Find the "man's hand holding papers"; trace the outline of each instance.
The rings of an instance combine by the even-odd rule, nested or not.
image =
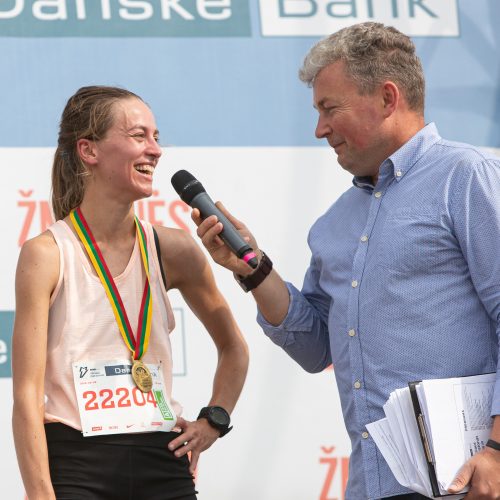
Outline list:
[[[367,428],[397,480],[405,487],[432,498],[464,498],[468,500],[483,499],[500,499],[500,451],[484,447],[489,437],[495,438],[500,431],[500,417],[490,418],[495,373],[475,376],[429,380],[412,383],[407,387],[393,391],[384,407],[386,418],[367,425]]]
[[[470,484],[470,489],[464,500],[474,500],[478,499],[492,500],[496,500],[500,499],[500,451],[491,448],[486,446],[479,452],[466,462],[460,470],[448,490],[451,493],[456,493],[460,491],[468,484]],[[493,437],[497,437],[496,441],[499,441],[498,436],[500,433],[500,416],[496,416],[491,435]]]

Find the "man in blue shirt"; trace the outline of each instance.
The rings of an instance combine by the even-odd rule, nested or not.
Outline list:
[[[213,215],[202,222],[196,209],[193,213],[200,237],[215,261],[234,272],[245,289],[251,290],[259,308],[258,320],[267,335],[310,373],[322,371],[333,362],[346,425],[352,444],[349,479],[346,497],[351,500],[391,498],[423,498],[398,484],[366,429],[367,424],[384,416],[382,407],[392,390],[406,385],[411,380],[471,375],[499,371],[497,366],[500,335],[500,160],[471,146],[442,140],[434,124],[424,125],[424,75],[412,41],[395,29],[375,23],[364,23],[345,28],[316,44],[307,56],[299,76],[313,88],[314,105],[319,114],[316,136],[327,140],[338,156],[338,164],[354,175],[353,187],[346,191],[312,227],[308,240],[312,255],[301,292],[281,279],[266,256],[258,249],[259,267],[255,272],[234,256],[217,236],[223,227]],[[500,498],[500,451],[494,448],[500,440],[500,376],[495,386],[491,414],[495,421],[491,433],[492,444],[470,459],[459,474],[452,490],[457,493],[469,482],[471,487],[466,499]],[[227,215],[256,249],[257,242],[243,224]]]

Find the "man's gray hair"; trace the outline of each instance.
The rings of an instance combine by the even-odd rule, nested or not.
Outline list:
[[[406,98],[410,109],[423,113],[425,94],[425,81],[420,60],[416,54],[415,47],[410,38],[393,27],[385,26],[381,23],[365,22],[344,28],[320,41],[309,51],[299,72],[299,76],[302,81],[312,86],[317,75],[323,68],[339,60],[344,62],[347,74],[352,78],[361,94],[371,94],[378,85],[388,80],[393,81],[399,88]]]

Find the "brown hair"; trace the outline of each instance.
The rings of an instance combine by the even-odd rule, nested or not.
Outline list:
[[[85,178],[90,174],[78,153],[76,147],[77,141],[84,138],[95,141],[102,139],[113,124],[113,105],[120,99],[136,98],[141,99],[136,94],[121,88],[105,86],[89,86],[81,88],[69,99],[61,116],[58,144],[54,157],[52,169],[52,206],[56,220],[62,219],[68,215],[72,209],[80,205],[83,198],[85,187]]]
[[[347,27],[321,40],[309,51],[299,72],[299,78],[304,82],[312,86],[317,75],[323,68],[339,60],[343,61],[348,74],[356,84],[361,94],[371,94],[377,86],[386,80],[391,80],[399,86],[407,101],[410,108],[414,111],[424,113],[425,83],[422,66],[415,50],[415,46],[410,38],[393,27],[373,22],[366,22]]]

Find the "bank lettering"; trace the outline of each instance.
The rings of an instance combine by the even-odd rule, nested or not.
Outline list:
[[[260,0],[260,13],[263,36],[323,36],[358,22],[373,21],[391,25],[411,36],[459,36],[459,29],[457,0]]]
[[[247,36],[251,35],[250,26],[248,0],[31,0],[7,0],[0,2],[0,36],[39,36],[43,37],[70,36],[108,37],[121,36],[152,36]]]

